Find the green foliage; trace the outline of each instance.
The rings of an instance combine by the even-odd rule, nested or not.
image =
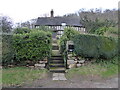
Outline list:
[[[66,28],[65,27],[63,36],[67,38],[67,40],[70,40],[76,35],[80,33],[72,28]]]
[[[72,39],[74,36],[79,34],[80,32],[75,30],[72,28],[65,28],[64,31],[64,33],[60,39],[59,43],[60,45],[61,52],[64,52],[65,48],[66,50],[66,45],[67,41],[72,40]]]
[[[118,50],[117,45],[117,41],[115,39],[107,37],[102,36],[88,35],[78,34],[80,35],[76,35],[73,39],[75,47],[75,53],[79,56],[81,56],[85,58],[98,58],[107,59],[112,58],[117,55],[117,48]]]
[[[48,57],[51,55],[51,46],[52,48],[51,41],[51,33],[38,30],[34,30],[36,31],[31,31],[30,33],[18,34],[14,34],[13,37],[13,43],[15,54],[15,59],[17,63],[20,62],[28,60],[37,62],[38,60],[42,60],[43,58]]]
[[[105,35],[103,34],[111,28],[105,27],[100,27],[102,28],[98,28],[95,32],[95,34],[100,35]]]
[[[81,18],[81,22],[86,27],[86,30],[88,33],[95,33],[95,32],[98,32],[97,34],[103,34],[103,31],[106,30],[104,27],[116,26],[114,25],[114,22],[107,19],[104,20],[101,20],[97,18],[95,20],[92,20],[92,19],[88,18],[89,16],[88,15],[85,15],[84,17]],[[100,30],[100,32],[98,32],[98,30]],[[97,30],[97,31],[96,30]]]
[[[2,45],[2,65],[17,64],[17,65],[19,64],[23,65],[23,64],[25,65],[27,61],[31,61],[33,64],[39,60],[41,60],[45,57],[49,57],[51,54],[51,47],[52,49],[51,40],[52,42],[51,38],[52,38],[51,32],[48,31],[46,32],[42,30],[31,30],[27,28],[17,28],[14,32],[13,36],[8,34],[2,35],[3,40]]]
[[[13,54],[12,41],[12,35],[8,34],[7,36],[7,34],[3,34],[2,37],[2,65],[7,65],[12,63],[13,61]]]
[[[15,34],[19,34],[30,33],[31,30],[28,28],[24,28],[26,27],[22,28],[16,28],[14,31]]]
[[[39,26],[39,28],[32,29],[35,30],[41,30],[47,32],[52,32],[53,34],[52,29],[48,28],[48,26]]]

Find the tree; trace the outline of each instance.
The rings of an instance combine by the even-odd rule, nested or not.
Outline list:
[[[8,33],[12,31],[13,22],[12,21],[10,17],[6,16],[0,16],[1,20],[0,18],[1,25],[0,25],[2,28],[2,32]]]
[[[22,28],[27,27],[25,28],[33,29],[35,24],[37,20],[38,19],[32,19],[24,22],[20,22],[16,23],[16,28]]]

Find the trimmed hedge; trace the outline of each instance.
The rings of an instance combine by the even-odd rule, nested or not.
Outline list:
[[[42,31],[34,30],[36,31],[31,31],[30,33],[18,34],[14,34],[13,37],[13,43],[15,54],[14,53],[15,59],[18,62],[20,62],[28,60],[37,62],[38,60],[42,60],[43,58],[48,57],[51,55],[51,50],[52,46],[51,41],[51,33]]]
[[[12,41],[12,35],[10,34],[3,34],[2,37],[2,43],[1,41],[2,47],[2,51],[1,49],[2,53],[2,65],[7,65],[12,63],[13,61],[13,54]]]
[[[92,35],[78,34],[80,35],[76,35],[73,39],[75,47],[75,51],[74,51],[76,54],[85,58],[95,58],[108,59],[112,58],[117,55],[117,50],[118,50],[117,46],[117,42],[114,38],[101,36]]]

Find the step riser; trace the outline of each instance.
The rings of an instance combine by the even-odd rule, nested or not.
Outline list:
[[[50,62],[50,64],[65,64],[62,62]]]
[[[63,58],[51,58],[50,61],[54,60],[58,60],[63,61]]]
[[[54,46],[53,45],[52,50],[59,50],[59,47],[58,46]]]
[[[52,56],[51,58],[57,57],[58,58],[62,58],[62,56],[60,55],[58,56]]]
[[[64,62],[63,60],[50,60],[50,64],[52,62],[58,63],[56,62],[60,63],[59,62],[65,63]]]
[[[64,67],[64,65],[50,65],[50,67]]]
[[[51,57],[51,59],[63,59],[63,57]]]
[[[58,59],[63,60],[63,58],[61,57],[53,57],[49,59],[51,60],[55,59],[54,60],[56,59],[57,61]]]
[[[59,71],[50,70],[50,72],[59,73],[65,73],[65,71],[61,71],[57,70]]]
[[[60,58],[51,58],[50,61],[55,60],[59,61],[57,60],[62,61],[64,60]]]

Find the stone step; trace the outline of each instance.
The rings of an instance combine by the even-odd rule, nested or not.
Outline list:
[[[52,50],[59,50],[59,46],[52,46]]]
[[[52,43],[52,46],[60,46],[56,43]]]
[[[53,73],[53,80],[67,80],[64,73]]]
[[[66,69],[63,67],[50,67],[50,72],[55,72],[60,73],[65,72]]]
[[[50,64],[61,64],[65,62],[62,60],[52,60],[51,59]]]
[[[61,63],[58,64],[56,63],[57,64],[54,63],[49,65],[51,66],[49,67],[64,67],[64,63],[59,64]]]
[[[57,56],[57,55],[61,55],[59,51],[60,50],[52,50],[52,55]]]
[[[51,60],[63,60],[63,57],[59,56],[53,56],[52,55]]]
[[[57,39],[52,39],[53,44],[54,43],[57,43]]]

